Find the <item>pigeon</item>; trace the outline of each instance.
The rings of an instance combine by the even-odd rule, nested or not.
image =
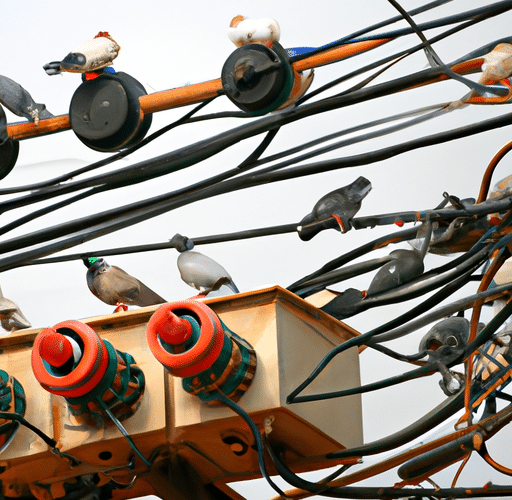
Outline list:
[[[484,56],[485,63],[482,66],[483,71],[478,83],[487,85],[496,83],[502,80],[509,78],[512,74],[512,45],[507,43],[500,43],[489,53]]]
[[[349,288],[338,295],[322,307],[320,309],[337,319],[342,320],[362,312],[365,308],[364,297],[365,299],[365,294],[359,290],[353,288]]]
[[[21,329],[30,328],[31,326],[30,322],[25,317],[17,305],[12,301],[4,297],[0,287],[0,325],[7,331],[12,332]]]
[[[56,75],[62,72],[83,73],[95,72],[112,64],[113,60],[119,55],[120,47],[111,37],[108,32],[99,32],[94,38],[81,44],[72,51],[61,61],[54,61],[46,64],[42,67],[48,75]]]
[[[278,42],[280,38],[280,27],[276,20],[270,18],[248,19],[240,15],[234,17],[231,22],[228,34],[229,39],[238,47],[252,43],[258,43],[263,44],[271,48],[274,42]]]
[[[423,273],[424,269],[423,258],[419,251],[413,250],[400,249],[391,252],[389,256],[391,260],[385,263],[376,274],[368,287],[367,294],[369,296],[386,291],[411,281]]]
[[[118,267],[109,265],[105,260],[101,258],[92,257],[87,259],[82,259],[88,269],[86,275],[88,287],[94,295],[107,304],[118,306],[118,311],[124,304],[131,305],[136,305],[142,307],[164,303],[167,301],[161,297],[137,279],[133,277]]]
[[[359,211],[362,201],[371,189],[371,185],[370,181],[361,176],[352,183],[348,185],[333,191],[324,196],[315,204],[311,213],[304,217],[297,228],[300,238],[304,241],[308,241],[321,231],[325,229],[334,228],[344,233],[351,228],[350,219]]]
[[[0,75],[0,102],[15,115],[26,118],[37,125],[40,119],[51,118],[53,115],[47,110],[45,105],[35,102],[29,92],[24,89],[20,84],[5,76]]]
[[[235,293],[240,293],[228,272],[222,266],[212,259],[196,251],[184,251],[178,256],[177,263],[180,274],[183,281],[205,295],[211,292],[219,289],[222,285],[226,285]]]
[[[429,363],[435,363],[443,379],[439,381],[439,385],[447,396],[451,396],[461,389],[463,382],[463,377],[447,368],[445,363],[463,352],[468,340],[470,325],[468,320],[460,316],[454,316],[443,320],[435,324],[424,336],[420,342],[419,351],[428,353]]]

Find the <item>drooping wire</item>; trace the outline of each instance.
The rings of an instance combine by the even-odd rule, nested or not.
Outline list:
[[[111,411],[101,397],[96,399],[100,405],[128,442],[130,446],[133,450],[149,468],[153,464],[147,460],[135,444],[129,434],[119,420],[115,416]]]
[[[447,25],[454,24],[471,19],[482,14],[494,13],[499,14],[512,9],[512,2],[508,1],[499,2],[475,9],[427,22],[418,25],[420,30],[425,31],[430,29],[439,28]],[[350,35],[341,39],[300,55],[291,58],[292,63],[316,54],[322,53],[345,44],[378,39],[393,39],[414,33],[413,28],[409,27],[396,30],[363,37],[356,35],[356,37]]]
[[[145,138],[139,142],[114,154],[109,157],[75,170],[49,180],[23,186],[6,188],[0,189],[0,195],[12,194],[27,191],[33,191],[62,183],[84,173],[103,167],[128,156],[140,149],[169,131],[181,125],[191,122],[194,115],[219,96],[217,96],[202,102],[179,119],[163,127]],[[210,119],[217,116],[210,115]]]
[[[244,409],[221,392],[217,391],[214,398],[217,399],[236,413],[246,422],[253,436],[255,442],[260,472],[269,485],[281,496],[285,496],[284,492],[278,487],[270,477],[267,471],[264,455],[264,448],[260,432],[254,422]]]

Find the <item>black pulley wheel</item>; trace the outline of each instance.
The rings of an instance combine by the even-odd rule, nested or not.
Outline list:
[[[69,115],[71,126],[78,138],[91,149],[104,152],[118,151],[142,140],[151,125],[152,115],[148,115],[141,119],[141,111],[139,101],[139,97],[146,94],[144,87],[136,80],[128,74],[120,72],[115,74],[106,73],[92,80],[84,82],[75,92],[71,101]]]
[[[223,89],[230,100],[236,104],[239,108],[251,115],[263,115],[276,109],[286,101],[290,94],[293,84],[293,71],[286,52],[279,44],[274,43],[273,50],[264,45],[255,43],[242,46],[235,50],[228,58],[223,67],[221,77]]]
[[[14,167],[18,157],[19,151],[19,141],[8,138],[0,144],[0,179],[2,179],[10,173]]]
[[[4,109],[0,105],[0,179],[5,178],[12,170],[17,160],[19,152],[19,141],[10,138],[7,131],[7,120]]]

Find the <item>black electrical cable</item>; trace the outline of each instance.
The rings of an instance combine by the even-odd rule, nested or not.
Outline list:
[[[452,315],[464,310],[471,308],[477,301],[486,300],[494,300],[512,289],[512,282],[504,284],[486,290],[463,298],[441,307],[440,308],[430,312],[425,315],[402,326],[381,334],[376,338],[371,339],[366,345],[371,346],[375,344],[394,340],[402,337],[427,325],[435,321]]]
[[[424,48],[425,44],[421,43],[406,49],[368,64],[331,81],[318,88],[313,91],[309,92],[297,100],[295,104],[297,106],[326,91],[343,82],[377,68],[385,64],[400,60]],[[435,43],[456,33],[494,16],[489,14],[477,17],[458,26],[452,28],[428,40],[430,44]],[[463,61],[471,59],[482,53],[482,50],[489,49],[485,52],[492,50],[491,43],[486,45],[459,59],[451,63],[453,65]],[[493,42],[494,46],[500,43],[510,41],[510,36]]]
[[[425,46],[425,49],[432,59],[434,63],[442,69],[445,75],[468,86],[473,92],[476,92],[482,95],[492,90],[489,87],[472,81],[456,73],[448,66],[442,62],[441,58],[440,58],[424,35],[422,31],[409,14],[402,7],[396,0],[388,0],[402,15],[405,20],[409,23],[412,29],[418,36]]]
[[[258,457],[258,465],[263,478],[265,478],[268,484],[281,496],[286,496],[282,490],[272,481],[267,471],[264,455],[264,448],[261,436],[259,430],[254,422],[244,409],[219,391],[213,397],[221,402],[228,407],[241,417],[247,424],[254,438]]]
[[[43,431],[26,420],[24,417],[17,413],[5,412],[0,412],[0,418],[17,422],[25,427],[26,427],[39,436],[46,444],[52,448],[55,448],[58,443],[43,432]]]
[[[464,284],[468,281],[472,270],[469,270],[467,273],[457,278],[424,302],[420,304],[398,317],[364,334],[351,338],[333,349],[328,353],[324,357],[307,378],[293,391],[287,397],[287,402],[291,403],[298,394],[299,394],[315,380],[335,356],[352,347],[359,347],[366,344],[366,342],[378,335],[407,322],[426,311],[443,300],[456,291]]]
[[[194,115],[217,97],[215,97],[205,100],[179,119],[163,127],[145,138],[138,143],[120,151],[106,158],[93,163],[49,180],[23,186],[4,188],[0,189],[0,195],[12,194],[27,191],[32,191],[44,188],[64,182],[84,173],[103,167],[128,156],[140,149],[167,132],[185,123],[190,123]],[[206,119],[216,118],[216,115],[209,115]]]
[[[427,497],[440,498],[477,498],[507,496],[512,494],[512,486],[505,486],[487,485],[482,488],[467,488],[462,487],[446,488],[414,488],[355,486],[348,486],[336,487],[307,481],[291,471],[288,467],[268,445],[267,450],[280,476],[292,486],[318,495],[336,498],[357,499],[368,499],[372,500],[379,499],[423,498]]]
[[[395,449],[417,438],[436,427],[454,415],[464,407],[464,397],[463,388],[459,392],[449,397],[419,419],[403,429],[385,437],[356,447],[341,450],[327,454],[325,458],[332,459],[343,459],[351,457],[358,457],[378,454]]]
[[[487,14],[498,15],[512,9],[512,2],[508,1],[499,2],[475,9],[419,24],[418,28],[422,31],[438,28],[448,25],[463,22],[478,16]],[[384,39],[393,39],[415,33],[412,27],[409,27],[362,37],[344,38],[300,55],[291,58],[292,62],[304,59],[316,54],[319,54],[340,46],[357,42]]]
[[[350,347],[364,345],[366,341],[376,335],[375,330],[357,337],[352,338],[330,351],[307,378],[293,391],[287,397],[288,404],[323,399],[328,399],[358,393],[358,388],[328,393],[302,396],[298,396],[321,372],[334,357]],[[467,346],[464,351],[466,356],[488,340],[500,325],[509,317],[512,310],[512,301],[507,306],[495,316],[477,336],[474,341]],[[359,388],[360,393],[389,386],[410,379],[407,377],[422,376],[427,370],[428,364],[420,368],[405,374]],[[502,245],[507,244],[510,238],[503,238]],[[489,250],[495,249],[497,245]]]
[[[337,269],[345,264],[374,250],[382,248],[392,243],[396,243],[410,240],[415,238],[422,226],[409,228],[389,235],[383,236],[371,241],[332,260],[316,271],[293,283],[286,288],[290,291],[295,292],[303,285],[311,281]]]
[[[292,109],[287,109],[268,117],[264,117],[258,120],[223,133],[148,161],[84,180],[35,191],[29,195],[0,203],[0,212],[19,207],[32,203],[85,188],[106,183],[112,183],[112,188],[126,185],[126,178],[131,178],[131,185],[182,169],[205,159],[223,150],[240,141],[257,134],[297,120],[302,118],[344,106],[352,105],[370,99],[387,95],[421,83],[443,73],[439,68],[431,68],[396,80],[356,91],[350,94],[337,97],[332,97],[319,102]]]
[[[300,55],[291,57],[291,63],[325,51],[350,41],[367,33],[371,32],[388,25],[402,20],[402,16],[395,16],[391,18],[374,24],[370,26],[352,33],[340,39]],[[453,0],[437,0],[411,10],[409,15],[416,15],[422,13],[449,2]]]
[[[86,221],[81,219],[79,225],[74,227],[81,232],[67,241],[52,245],[43,250],[24,255],[19,258],[3,260],[2,270],[11,268],[24,260],[37,258],[74,245],[78,241],[82,242],[155,216],[197,200],[261,184],[345,167],[371,163],[385,159],[407,151],[468,136],[512,123],[512,114],[508,114],[476,124],[453,130],[436,134],[361,155],[335,160],[329,160],[293,168],[280,172],[246,175],[209,187],[185,200],[166,200],[169,194],[129,205],[88,217]],[[296,118],[295,113],[313,106],[315,112],[319,112],[318,102],[295,110],[285,110],[280,113],[240,127],[229,133],[229,140],[224,133],[210,140],[193,145],[194,152],[189,150],[193,147],[189,146],[170,154],[137,164],[136,169],[143,171],[152,166],[160,167],[164,164],[169,172],[169,164],[173,165],[172,157],[182,157],[185,151],[191,151],[188,159],[178,165],[180,169],[204,158],[202,147],[209,149],[208,155],[213,154],[228,146],[225,141],[233,144],[255,132],[253,125],[257,124],[256,131],[261,132],[266,128],[271,129],[293,121],[291,117]],[[58,237],[51,234],[65,235],[71,232],[70,225],[63,224],[58,227],[50,228],[39,233],[38,240],[43,241]],[[19,249],[32,244],[32,235],[18,238],[18,242],[26,238]],[[101,227],[83,231],[84,225],[94,226],[101,221]],[[16,243],[9,241],[4,244],[8,247],[17,247]],[[112,220],[110,225],[104,223],[108,219]],[[325,110],[325,103],[321,103],[321,108]]]
[[[227,179],[244,171],[247,167],[251,168],[254,162],[266,149],[279,131],[279,128],[268,131],[264,138],[255,150],[239,165],[233,169],[201,181],[193,185],[178,191],[176,194],[189,192],[204,186],[210,186],[223,180]],[[72,197],[30,213],[20,218],[16,219],[5,225],[0,227],[0,236],[10,231],[16,229],[22,225],[59,209],[86,198],[107,190],[109,188],[105,185],[96,187]],[[131,185],[130,179],[127,179],[125,185]]]

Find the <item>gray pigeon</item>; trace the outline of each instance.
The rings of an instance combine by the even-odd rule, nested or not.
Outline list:
[[[4,297],[0,287],[0,325],[6,330],[10,332],[21,329],[30,328],[31,326],[30,322],[25,317],[19,308],[16,303]]]
[[[37,123],[40,119],[45,119],[53,116],[46,108],[45,104],[39,104],[35,102],[29,92],[24,89],[21,85],[6,76],[0,75],[0,102],[12,112],[18,116],[27,118],[29,121],[33,121]]]
[[[222,285],[226,285],[235,293],[240,293],[228,272],[222,266],[212,259],[198,252],[192,251],[184,251],[178,256],[177,263],[181,278],[189,285],[197,289],[202,294],[206,294],[212,291],[218,290]]]
[[[321,231],[325,229],[333,228],[345,232],[351,229],[350,219],[358,212],[361,206],[361,202],[371,189],[371,185],[370,181],[361,176],[352,183],[329,193],[324,196],[315,204],[311,213],[304,217],[299,224],[298,231],[299,237],[304,241],[308,241]]]
[[[391,260],[382,266],[373,279],[367,291],[368,296],[374,295],[394,288],[407,283],[411,281],[422,274],[424,270],[423,258],[420,252],[413,250],[400,249],[391,252],[389,256]]]
[[[118,267],[109,265],[104,259],[94,257],[82,260],[88,269],[86,277],[88,286],[92,293],[102,301],[110,305],[119,305],[124,304],[131,305],[135,305],[143,307],[163,303],[167,301],[158,295],[137,279],[133,277]]]

